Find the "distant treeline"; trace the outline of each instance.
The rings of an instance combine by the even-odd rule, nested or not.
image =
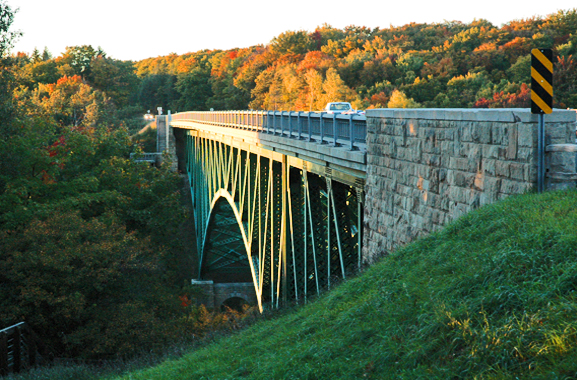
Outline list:
[[[174,110],[274,109],[279,110],[319,110],[328,101],[350,101],[359,109],[391,107],[484,107],[494,108],[530,106],[530,51],[534,48],[552,48],[554,52],[554,98],[556,108],[577,107],[577,8],[541,17],[512,21],[499,28],[485,20],[477,20],[467,24],[455,21],[432,24],[412,24],[384,29],[352,26],[340,30],[325,24],[311,33],[304,31],[288,31],[274,38],[268,45],[224,51],[215,50],[145,59],[135,63],[136,73],[141,81],[137,96],[141,104],[149,108],[159,105]]]

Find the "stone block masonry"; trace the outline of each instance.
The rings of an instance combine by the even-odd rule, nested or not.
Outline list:
[[[367,162],[366,193],[364,217],[363,260],[368,264],[399,247],[436,230],[474,209],[511,195],[523,193],[537,187],[537,142],[538,116],[531,114],[529,109],[378,109],[367,111]],[[556,109],[551,115],[545,115],[546,145],[575,143],[576,111]],[[575,153],[555,152],[547,160],[547,165],[552,172],[575,172]],[[556,188],[575,184],[559,183],[548,183],[549,188]]]
[[[192,285],[197,286],[200,291],[197,299],[196,300],[197,304],[202,304],[211,309],[216,308],[220,308],[224,303],[226,301],[232,298],[240,298],[247,302],[250,305],[257,305],[257,298],[253,283],[215,283],[211,280],[192,280]]]

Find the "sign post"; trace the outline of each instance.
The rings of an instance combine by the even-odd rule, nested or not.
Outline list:
[[[537,184],[538,192],[543,192],[545,188],[545,131],[544,114],[548,114],[552,113],[552,109],[553,89],[552,85],[553,81],[552,49],[533,49],[531,53],[531,110],[532,114],[537,114],[539,118],[538,129],[538,143]]]

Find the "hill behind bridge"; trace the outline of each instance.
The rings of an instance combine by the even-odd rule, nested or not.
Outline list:
[[[577,259],[577,191],[515,196],[473,212],[440,231],[395,252],[357,277],[348,281],[316,301],[276,319],[259,323],[245,331],[157,367],[126,375],[122,379],[334,379],[381,378],[411,379],[426,378],[508,378],[557,379],[574,378],[577,374]]]

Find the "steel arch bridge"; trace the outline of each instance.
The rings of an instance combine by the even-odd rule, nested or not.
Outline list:
[[[212,121],[201,120],[211,113],[185,114],[175,114],[171,124],[175,128],[184,128],[186,167],[190,182],[195,218],[199,260],[199,280],[212,280],[216,283],[237,282],[252,282],[260,311],[265,304],[273,307],[290,300],[305,300],[357,270],[361,265],[364,172],[357,169],[363,165],[341,166],[343,159],[319,160],[317,156],[308,160],[298,147],[291,148],[291,137],[309,147],[311,157],[319,151],[318,142],[312,139],[302,142],[302,137],[283,132],[281,116],[281,133],[270,131],[270,117],[262,113],[252,121],[246,119],[228,124],[214,118],[231,119],[233,113],[214,113]],[[345,151],[362,156],[363,152],[348,143]],[[334,133],[332,149],[338,149],[338,139]],[[351,123],[348,117],[343,123]]]

